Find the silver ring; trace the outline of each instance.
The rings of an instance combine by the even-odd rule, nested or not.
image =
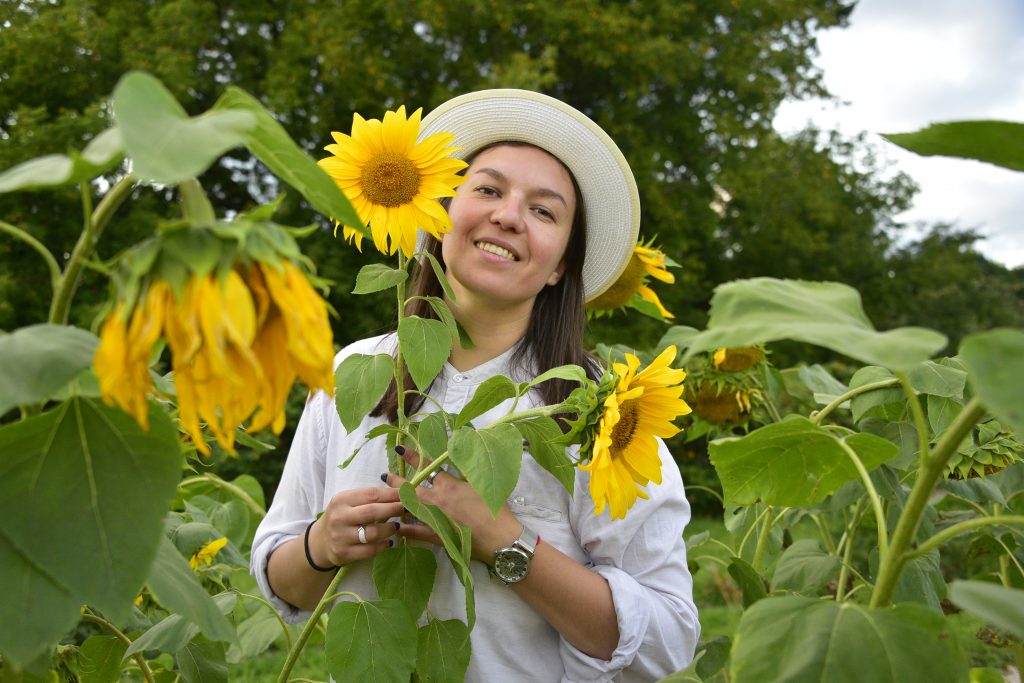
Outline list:
[[[419,484],[425,488],[433,488],[433,484],[434,480],[441,471],[441,469],[439,468],[429,474],[429,475]]]
[[[366,530],[364,526],[360,525],[357,531],[358,539],[360,544],[367,544],[368,542],[366,536]]]

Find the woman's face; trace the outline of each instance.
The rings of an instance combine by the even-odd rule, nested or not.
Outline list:
[[[531,308],[536,295],[546,286],[556,284],[566,270],[563,257],[571,234],[575,205],[575,192],[570,174],[555,157],[536,147],[499,145],[480,153],[467,169],[466,179],[451,202],[449,210],[454,229],[442,239],[442,252],[449,276],[461,305],[465,295],[480,299],[482,303],[501,308],[527,306]]]

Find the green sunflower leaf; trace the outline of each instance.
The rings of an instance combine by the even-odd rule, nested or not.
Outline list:
[[[40,404],[89,367],[98,344],[98,338],[87,330],[61,325],[40,324],[18,329],[9,334],[0,336],[0,375],[4,378],[0,385],[0,415],[19,405]]]
[[[714,441],[709,445],[710,458],[719,475],[727,505],[747,505],[759,501],[769,505],[801,506],[819,503],[845,483],[858,478],[858,471],[840,444],[841,440],[855,452],[868,471],[898,455],[898,448],[889,441],[870,434],[854,434],[841,439],[802,416],[789,416],[781,422],[768,425],[740,438],[727,438]]]
[[[361,230],[367,237],[372,238],[346,196],[329,176],[291,138],[286,131],[255,97],[236,87],[229,87],[219,99],[211,111],[243,113],[251,117],[255,124],[243,132],[245,145],[272,172],[300,192],[307,201],[319,212],[345,225]]]
[[[443,322],[411,316],[401,318],[398,327],[398,336],[402,349],[402,353],[414,382],[420,391],[426,391],[450,356],[452,344],[448,329]]]
[[[933,124],[914,133],[885,134],[881,135],[891,142],[922,156],[936,155],[972,159],[1019,171],[1024,171],[1024,123],[990,120],[976,120]]]
[[[961,343],[959,356],[969,370],[969,379],[978,397],[989,411],[1002,422],[1011,426],[1017,434],[1024,434],[1024,384],[1021,380],[1024,375],[1024,330],[1004,328],[970,335]]]
[[[518,430],[510,424],[500,424],[493,427],[479,430],[466,425],[453,433],[449,445],[449,453],[452,461],[483,499],[494,517],[505,503],[518,481],[522,458],[522,439]]]
[[[51,188],[58,186],[77,183],[97,177],[107,171],[119,161],[123,154],[123,144],[120,131],[116,127],[105,130],[91,140],[81,154],[51,154],[26,161],[11,168],[0,174],[0,193]]]
[[[467,424],[472,420],[497,406],[503,402],[516,396],[516,384],[503,375],[497,375],[486,380],[478,386],[473,396],[456,417],[455,425],[456,429]]]
[[[755,278],[726,283],[717,287],[712,300],[708,329],[691,340],[684,361],[697,353],[725,347],[747,346],[785,339],[819,345],[868,364],[879,365],[897,370],[909,370],[946,346],[946,336],[925,328],[906,327],[883,332],[876,331],[864,312],[859,293],[851,287],[839,283]]]
[[[351,354],[342,361],[335,372],[335,405],[342,424],[349,432],[353,431],[379,402],[394,378],[394,359],[388,354]]]
[[[326,654],[328,670],[335,679],[341,681],[408,681],[416,667],[417,631],[415,618],[401,601],[393,599],[375,601],[339,602],[330,611],[326,639]]]
[[[245,111],[212,111],[191,119],[181,105],[158,79],[146,73],[135,71],[122,76],[112,95],[113,114],[123,139],[124,147],[133,164],[132,174],[144,180],[167,184],[174,184],[200,175],[227,150],[242,145],[256,122],[255,116]]]
[[[404,270],[393,268],[381,263],[373,263],[362,267],[357,275],[355,285],[351,294],[366,294],[385,290],[394,287],[407,280],[408,275]]]
[[[442,620],[434,619],[418,630],[418,646],[416,670],[419,680],[434,683],[461,683],[464,679],[471,655],[471,646],[469,630],[464,622],[456,619]]]
[[[410,613],[416,618],[426,609],[433,587],[437,567],[437,563],[434,553],[427,549],[408,546],[401,546],[388,549],[376,556],[373,561],[373,581],[381,598],[398,600],[408,607]]]
[[[968,663],[950,626],[942,616],[918,604],[902,604],[882,609],[871,609],[849,601],[841,603],[804,597],[788,596],[763,599],[743,613],[735,639],[730,665],[730,679],[736,683],[762,683],[766,681],[785,681],[844,683],[904,683],[908,681],[928,681],[932,683],[957,683],[967,680]]]

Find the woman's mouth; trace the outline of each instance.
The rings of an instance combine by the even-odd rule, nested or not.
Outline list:
[[[518,259],[512,252],[505,248],[485,241],[480,241],[475,243],[475,246],[479,249],[498,256],[510,261],[517,261]]]

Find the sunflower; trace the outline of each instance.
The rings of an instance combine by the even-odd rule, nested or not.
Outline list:
[[[749,369],[764,359],[764,351],[756,346],[747,346],[745,347],[721,348],[715,351],[713,358],[714,369],[726,372],[739,372]]]
[[[648,278],[652,277],[666,283],[675,283],[675,277],[666,268],[677,265],[660,250],[651,246],[651,242],[638,242],[623,273],[604,293],[587,303],[587,309],[594,315],[600,315],[629,306],[635,307],[636,296],[653,305],[662,317],[670,319],[675,317],[662,304],[656,293],[648,285]]]
[[[636,356],[626,353],[626,363],[613,363],[613,372],[618,376],[617,386],[605,399],[602,413],[597,425],[589,462],[579,466],[590,473],[590,493],[595,502],[595,514],[601,514],[606,505],[610,507],[612,519],[623,518],[638,497],[648,498],[642,487],[651,482],[661,484],[661,461],[657,437],[669,438],[681,430],[672,423],[677,417],[689,413],[691,409],[681,397],[685,372],[670,367],[676,355],[676,347],[670,345],[648,367],[638,372],[640,361]]]
[[[409,258],[415,249],[417,229],[421,229],[438,238],[452,228],[450,218],[437,199],[454,196],[463,179],[459,174],[468,164],[449,155],[459,149],[451,146],[454,134],[445,132],[434,134],[417,144],[422,109],[407,117],[403,105],[396,111],[387,111],[382,120],[366,120],[354,113],[351,136],[332,131],[335,143],[324,148],[333,155],[317,162],[332,178],[349,199],[362,222],[369,225],[376,249],[390,256],[399,248]],[[353,226],[344,226],[343,235],[361,250],[362,233]]]
[[[203,545],[199,550],[190,557],[189,564],[194,572],[198,572],[200,565],[204,564],[208,566],[212,564],[213,558],[227,545],[227,541],[226,537],[221,537]]]
[[[711,424],[720,427],[736,425],[743,421],[750,413],[753,407],[751,397],[755,392],[737,387],[725,386],[718,386],[710,382],[701,382],[695,390],[687,389],[685,398],[692,408],[694,413]]]
[[[325,303],[298,268],[286,260],[275,263],[238,263],[223,276],[192,273],[177,296],[166,280],[152,279],[139,305],[130,313],[122,302],[104,323],[94,363],[105,402],[118,405],[135,418],[143,428],[147,428],[148,395],[152,390],[148,359],[162,334],[170,349],[180,423],[203,455],[211,454],[202,433],[203,422],[221,446],[234,454],[235,431],[251,416],[250,432],[268,427],[279,434],[285,425],[284,403],[297,375],[311,388],[333,392],[333,341]]]

